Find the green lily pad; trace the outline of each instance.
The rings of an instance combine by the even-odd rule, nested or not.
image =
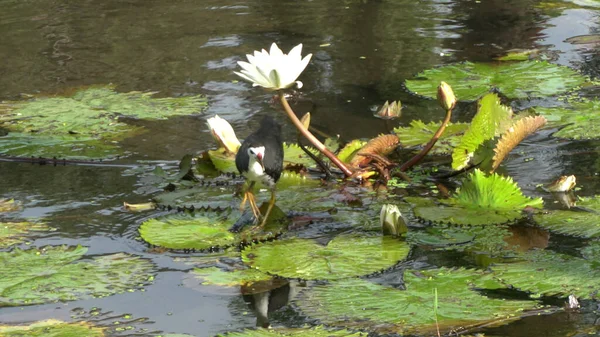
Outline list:
[[[263,293],[280,287],[288,283],[286,279],[277,278],[252,268],[243,268],[230,270],[226,270],[216,267],[207,267],[205,268],[196,268],[190,272],[191,276],[196,280],[200,280],[202,286],[214,286],[237,289],[236,294],[240,292],[244,295]],[[190,284],[189,280],[183,284]],[[198,288],[194,286],[191,288]]]
[[[0,222],[0,248],[5,248],[18,243],[24,242],[28,233],[32,231],[47,231],[52,230],[44,224],[35,223],[27,222]]]
[[[559,94],[575,88],[585,82],[586,78],[570,68],[560,66],[543,61],[525,61],[523,62],[494,64],[465,62],[426,70],[418,74],[415,80],[406,80],[407,89],[419,95],[434,98],[437,94],[437,87],[441,81],[447,82],[452,88],[458,99],[468,101],[476,100],[494,88],[499,89],[501,93],[510,98],[520,98],[545,97]]]
[[[259,244],[245,248],[242,252],[242,258],[245,263],[261,271],[289,278],[297,278],[311,280],[333,280],[343,278],[370,274],[391,267],[401,260],[407,257],[410,247],[404,242],[388,236],[365,237],[364,235],[341,235],[336,237],[324,246],[312,240],[296,238]]]
[[[577,206],[584,209],[589,209],[590,212],[579,210],[558,210],[534,215],[534,219],[540,226],[553,232],[580,237],[591,238],[600,237],[600,213],[600,196],[585,198],[580,198],[577,202]]]
[[[97,257],[89,260],[75,262],[86,253],[87,249],[81,246],[73,247],[59,246],[40,249],[21,250],[17,249],[10,252],[0,252],[0,307],[38,304],[59,301],[67,301],[95,297],[102,297],[139,289],[150,282],[155,267],[150,261],[122,253]]]
[[[105,328],[94,327],[88,323],[83,322],[75,323],[68,323],[56,320],[46,320],[27,325],[15,325],[17,326],[0,325],[0,335],[4,337],[79,337],[83,336],[88,337],[100,337],[105,336],[104,332]]]
[[[240,332],[229,332],[224,334],[220,334],[214,337],[289,337],[362,337],[366,337],[367,333],[357,332],[353,332],[346,330],[334,330],[320,326],[310,328],[288,328],[266,329],[261,328],[255,329],[247,329]]]
[[[474,162],[478,163],[484,160],[490,160],[494,153],[490,151],[485,152],[486,146],[486,142],[504,133],[512,124],[512,109],[501,104],[500,100],[496,94],[486,94],[478,103],[478,110],[472,121],[470,126],[461,139],[459,144],[455,147],[452,153],[452,169],[459,170],[465,167],[472,161],[474,157],[478,157]],[[477,151],[484,154],[475,155]]]
[[[13,199],[0,199],[0,213],[5,212],[10,212],[19,210],[21,207],[20,203],[17,202]]]
[[[360,140],[353,140],[342,148],[337,155],[340,160],[345,163],[349,163],[356,153],[363,147],[367,144],[367,142]]]
[[[569,139],[596,139],[600,137],[600,117],[597,112],[600,110],[600,101],[596,100],[573,102],[567,107],[552,108],[536,107],[536,111],[547,119],[550,125],[557,126],[565,126],[553,134],[554,137]]]
[[[462,225],[486,225],[507,223],[523,216],[521,211],[526,207],[540,207],[544,204],[541,198],[533,199],[523,195],[516,183],[509,177],[503,177],[495,173],[488,176],[476,168],[463,183],[454,196],[449,199],[441,201],[437,206],[432,200],[424,198],[405,198],[408,202],[415,205],[414,213],[418,218],[437,223],[448,223]]]
[[[443,268],[423,271],[405,271],[404,276],[406,290],[383,286],[360,279],[350,279],[332,282],[327,285],[319,285],[301,293],[295,304],[307,315],[319,319],[323,324],[372,330],[381,333],[416,334],[423,335],[434,332],[436,328],[436,316],[440,331],[443,334],[459,327],[481,325],[492,322],[503,323],[522,315],[523,311],[536,308],[538,303],[531,301],[508,300],[487,297],[474,290],[475,286],[491,289],[503,288],[501,284],[479,271],[462,269],[451,270]],[[437,309],[433,307],[437,301]]]
[[[530,252],[524,255],[525,261],[514,263],[499,264],[492,267],[497,279],[507,285],[523,291],[531,292],[535,297],[544,296],[557,296],[565,297],[572,294],[581,299],[597,299],[597,294],[600,289],[600,270],[597,262],[544,250]]]
[[[139,231],[142,239],[153,245],[176,250],[190,249],[205,250],[223,248],[239,244],[246,241],[269,239],[281,234],[287,223],[278,217],[273,221],[269,220],[262,232],[252,233],[233,233],[228,230],[242,217],[238,212],[225,213],[213,212],[196,212],[192,214],[177,214],[145,221],[140,227]],[[274,208],[272,215],[277,213]]]
[[[75,158],[100,158],[122,154],[116,142],[144,131],[144,129],[126,124],[120,120],[120,116],[150,120],[163,119],[173,116],[198,114],[207,107],[207,99],[202,96],[195,96],[172,98],[152,98],[154,93],[131,92],[127,93],[118,93],[110,86],[95,86],[81,89],[68,96],[36,97],[22,101],[14,101],[0,104],[0,121],[9,132],[8,136],[0,137],[0,153],[23,156],[55,156]]]
[[[398,127],[393,130],[398,136],[400,142],[404,147],[423,146],[427,144],[440,126],[441,122],[431,122],[427,124],[419,120],[413,120],[408,127]],[[454,148],[459,144],[460,138],[468,128],[470,124],[464,123],[449,123],[441,137],[438,140],[430,152],[432,154],[438,154],[438,155],[451,153]]]

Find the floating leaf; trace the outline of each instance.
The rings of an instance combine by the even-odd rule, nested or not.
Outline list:
[[[495,171],[506,157],[520,142],[546,124],[546,119],[541,116],[528,116],[530,117],[525,117],[519,120],[502,135],[494,150],[495,154],[493,158],[492,171]]]
[[[431,139],[440,126],[440,122],[431,122],[426,124],[419,120],[412,120],[409,127],[398,127],[393,130],[397,135],[401,143],[404,147],[423,146],[427,144]],[[460,141],[460,138],[468,128],[469,124],[465,123],[449,123],[446,127],[445,131],[435,144],[430,153],[435,154],[446,154],[451,153],[453,149],[457,146]]]
[[[366,337],[367,333],[355,332],[351,332],[347,330],[337,330],[327,329],[321,326],[310,328],[288,328],[266,329],[261,328],[253,329],[247,329],[240,332],[232,332],[218,335],[215,337],[291,337]]]
[[[596,112],[600,111],[600,100],[592,100],[590,101],[572,102],[570,106],[557,108],[536,107],[536,112],[544,116],[552,126],[565,126],[552,135],[555,137],[569,139],[593,139],[600,138],[600,115]]]
[[[516,49],[514,50],[509,50],[505,55],[501,56],[495,58],[495,60],[502,61],[524,61],[529,60],[536,57],[540,54],[540,49],[530,49],[526,50],[520,49]]]
[[[367,142],[360,140],[353,140],[342,148],[338,154],[338,158],[343,162],[345,163],[349,163],[350,161],[354,156]]]
[[[442,333],[468,325],[472,326],[491,322],[504,323],[519,316],[526,310],[536,308],[536,302],[498,299],[488,298],[473,290],[474,287],[485,287],[489,289],[503,288],[500,284],[479,271],[461,269],[451,270],[442,268],[422,271],[405,271],[404,276],[406,291],[375,284],[361,279],[350,279],[332,282],[328,285],[318,285],[300,294],[297,304],[302,311],[309,316],[318,319],[323,323],[331,325],[374,330],[381,333],[416,334],[422,335],[434,332],[438,323]],[[437,301],[433,293],[437,288]],[[437,302],[437,308],[432,307]]]
[[[94,327],[88,323],[83,322],[75,323],[68,323],[56,320],[46,320],[33,323],[29,325],[18,325],[14,326],[4,325],[0,325],[0,335],[3,337],[83,337],[100,337],[105,336],[104,333],[105,328]]]
[[[470,225],[503,224],[522,217],[521,211],[526,207],[541,207],[543,203],[541,198],[534,199],[524,196],[516,183],[509,177],[503,177],[495,173],[487,177],[482,171],[476,169],[463,183],[457,191],[456,195],[449,199],[442,201],[441,205],[434,205],[433,201],[423,198],[411,198],[406,200],[416,205],[413,212],[419,218],[438,223],[448,223],[464,225]]]
[[[404,242],[388,236],[365,237],[364,235],[341,235],[336,237],[325,246],[319,244],[313,240],[296,238],[260,244],[245,248],[242,253],[243,261],[253,267],[262,271],[288,278],[315,279],[337,279],[370,274],[390,267],[406,257],[409,251],[409,246]]]
[[[10,252],[0,252],[0,306],[13,306],[37,304],[59,301],[67,301],[93,297],[102,297],[137,289],[149,283],[149,278],[154,271],[154,265],[147,260],[121,253],[97,257],[90,260],[73,263],[86,253],[87,249],[81,246],[73,247],[60,246],[41,249],[34,249],[24,250],[16,249]]]
[[[469,101],[475,100],[487,93],[493,88],[499,89],[501,93],[511,98],[547,97],[571,90],[585,82],[586,78],[570,68],[552,64],[544,61],[523,61],[525,62],[492,64],[464,62],[426,70],[418,74],[415,80],[406,80],[406,87],[416,94],[436,99],[437,87],[441,81],[447,82],[452,88],[458,99]]]
[[[581,35],[575,36],[568,38],[563,42],[565,42],[577,45],[582,44],[599,44],[600,42],[600,34],[589,34],[587,35]]]
[[[13,199],[0,199],[0,213],[5,212],[10,212],[19,210],[21,207],[21,205]]]
[[[512,122],[512,109],[501,104],[497,94],[486,94],[478,103],[478,110],[472,121],[470,126],[461,139],[460,144],[454,148],[452,155],[452,169],[459,170],[466,167],[474,156],[476,151],[482,147],[486,141],[490,140],[500,135],[507,130]]]
[[[226,247],[238,244],[247,240],[265,240],[281,233],[287,224],[280,219],[270,220],[265,226],[263,231],[259,233],[253,233],[252,237],[247,238],[244,233],[233,233],[229,231],[240,218],[240,213],[232,212],[228,214],[213,212],[197,212],[193,214],[178,214],[145,221],[141,226],[139,230],[142,239],[153,245],[171,249],[194,249],[203,250]]]
[[[576,210],[558,210],[534,215],[534,219],[540,226],[553,232],[580,237],[591,238],[600,236],[600,196],[595,196],[588,198],[580,198],[576,203],[578,207],[590,211]]]
[[[205,268],[196,268],[191,272],[196,278],[201,279],[203,285],[214,285],[228,287],[239,287],[262,281],[267,281],[272,279],[273,277],[254,269],[238,269],[230,271],[225,271],[216,267],[209,267]]]
[[[565,297],[572,294],[581,299],[593,299],[597,298],[596,294],[600,291],[600,271],[595,261],[589,261],[569,255],[559,254],[551,251],[540,250],[530,252],[523,256],[526,260],[521,262],[501,264],[491,267],[497,278],[503,283],[520,290],[530,292],[535,296],[552,296],[559,295]]]
[[[44,224],[39,224],[28,222],[0,222],[0,248],[4,248],[24,241],[27,233],[34,231],[47,231],[52,230]]]

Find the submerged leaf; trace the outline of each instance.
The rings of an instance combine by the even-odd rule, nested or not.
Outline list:
[[[241,269],[236,269],[227,271],[216,267],[208,267],[206,268],[196,268],[189,273],[196,279],[200,279],[202,285],[213,285],[223,287],[229,287],[242,288],[242,293],[245,295],[265,292],[282,286],[288,282],[282,279],[276,279],[272,276],[251,268]]]
[[[0,199],[0,213],[3,212],[10,212],[19,210],[21,207],[20,203],[17,202],[13,199]]]
[[[588,238],[600,237],[600,196],[593,196],[595,197],[581,198],[577,201],[577,206],[582,209],[591,211],[573,210],[561,210],[551,211],[534,215],[534,220],[542,227],[556,233]]]
[[[407,256],[410,248],[405,242],[388,236],[365,237],[364,235],[341,235],[336,237],[325,246],[319,244],[312,240],[296,238],[287,240],[281,240],[247,247],[242,253],[243,261],[253,267],[262,271],[288,278],[298,278],[310,280],[338,279],[369,274],[391,267]]]
[[[409,202],[418,203],[413,212],[418,217],[430,221],[441,223],[448,223],[464,225],[483,225],[507,223],[518,218],[522,217],[521,211],[526,207],[541,207],[543,203],[541,198],[533,199],[523,195],[517,184],[509,177],[503,177],[495,173],[487,177],[482,171],[476,169],[463,183],[457,191],[456,195],[449,199],[444,201],[438,206],[428,199],[422,198],[412,198]]]
[[[5,337],[84,337],[103,337],[105,328],[95,327],[86,322],[72,323],[68,323],[56,320],[46,320],[33,323],[29,325],[16,325],[12,326],[8,325],[0,325],[0,336]]]
[[[419,120],[412,120],[409,127],[398,127],[393,130],[399,138],[400,142],[404,147],[423,146],[429,142],[440,126],[440,122],[431,122],[427,124]],[[454,148],[460,143],[460,135],[461,137],[470,125],[466,123],[449,123],[443,133],[430,152],[432,154],[446,154],[451,153]]]
[[[568,255],[560,254],[551,251],[542,250],[530,252],[523,256],[526,260],[521,262],[501,264],[492,267],[496,277],[503,283],[520,290],[531,292],[535,296],[553,296],[558,295],[564,297],[572,294],[581,299],[596,299],[600,288],[600,271],[595,260],[589,261]]]
[[[482,147],[486,141],[490,140],[500,135],[507,130],[512,122],[512,109],[501,104],[497,94],[487,94],[478,102],[478,110],[472,121],[470,126],[461,139],[460,144],[454,148],[452,155],[452,168],[456,170],[460,170],[468,165],[478,149]]]
[[[26,234],[32,231],[48,231],[52,229],[44,224],[39,224],[28,222],[0,222],[0,248],[4,248],[24,241]]]
[[[504,133],[496,145],[494,152],[495,154],[493,158],[492,171],[495,171],[506,157],[520,142],[546,124],[546,119],[541,116],[528,116],[530,117],[525,117],[519,120]]]
[[[511,319],[515,319],[526,310],[535,308],[538,304],[533,301],[522,301],[488,298],[473,290],[476,286],[491,289],[503,288],[500,284],[481,272],[462,269],[451,270],[442,268],[422,271],[405,271],[404,276],[406,291],[379,285],[360,279],[350,279],[333,282],[327,285],[317,285],[301,294],[297,301],[299,308],[307,315],[330,325],[358,328],[365,328],[383,333],[416,334],[422,335],[435,331],[437,324],[442,333],[467,325],[485,324],[492,322],[504,323]],[[437,288],[437,301],[434,293]],[[432,315],[435,310],[438,315]],[[437,308],[432,307],[437,303]]]
[[[247,329],[240,332],[231,332],[215,336],[218,337],[292,337],[366,337],[367,333],[357,332],[353,332],[346,330],[337,330],[327,329],[321,326],[310,328],[288,328],[266,329],[259,328],[257,329]]]
[[[426,70],[418,74],[416,79],[406,81],[407,89],[419,95],[435,98],[437,94],[437,86],[442,81],[446,81],[453,89],[457,97],[461,100],[473,101],[479,98],[493,88],[499,89],[501,93],[511,98],[524,98],[552,96],[572,89],[584,83],[587,79],[570,68],[552,64],[544,61],[523,61],[525,62],[492,64],[464,62]]]
[[[16,249],[10,252],[0,252],[0,306],[13,306],[37,304],[59,301],[67,301],[93,297],[102,297],[137,289],[149,283],[151,277],[155,267],[150,261],[122,253],[97,257],[90,260],[73,263],[86,253],[87,249],[80,246],[74,247],[59,246],[40,249],[34,249],[24,250]]]

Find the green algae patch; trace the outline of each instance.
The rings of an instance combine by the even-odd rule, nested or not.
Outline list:
[[[289,278],[297,278],[309,280],[332,280],[370,274],[392,267],[398,262],[406,258],[410,249],[407,243],[388,236],[373,236],[357,235],[340,235],[331,240],[326,246],[309,239],[303,239],[297,238],[258,244],[245,248],[242,253],[242,258],[245,263],[263,272]]]
[[[0,259],[0,293],[0,306],[15,306],[47,303],[59,301],[68,301],[96,297],[103,297],[115,294],[142,289],[144,285],[149,284],[155,270],[153,264],[148,260],[122,253],[95,257],[91,259],[81,260],[87,249],[83,247],[51,246],[46,248],[25,250],[15,249],[10,252],[0,252]]]
[[[27,100],[7,102],[0,104],[0,123],[9,131],[8,135],[0,137],[0,153],[17,156],[35,156],[81,158],[103,158],[124,154],[123,150],[119,147],[118,142],[126,138],[145,132],[144,128],[133,126],[123,122],[123,117],[150,120],[165,119],[169,117],[191,115],[200,113],[208,106],[205,96],[192,96],[172,98],[153,98],[154,92],[140,92],[118,93],[110,86],[94,86],[81,89],[67,96],[35,96]]]
[[[528,98],[553,96],[576,88],[586,82],[586,78],[570,68],[549,63],[545,61],[523,61],[525,62],[505,63],[496,64],[490,63],[476,63],[466,62],[429,69],[418,74],[415,79],[405,81],[407,89],[415,94],[431,98],[436,98],[438,85],[442,81],[448,82],[459,100],[468,101],[473,101],[487,93],[493,88],[497,89],[504,95],[510,98],[524,99]]]
[[[513,300],[486,297],[475,289],[504,289],[503,285],[482,272],[468,269],[449,269],[443,268],[422,271],[408,270],[404,272],[405,290],[379,285],[360,279],[349,279],[331,282],[327,285],[317,285],[301,293],[295,302],[301,311],[325,324],[343,327],[365,329],[382,333],[415,334],[421,335],[434,332],[438,324],[442,334],[461,327],[497,323],[505,323],[515,319],[522,315],[524,311],[537,308],[539,304],[535,301]]]
[[[487,176],[481,171],[476,169],[463,183],[454,196],[437,204],[432,199],[411,197],[405,200],[414,205],[414,214],[420,219],[437,223],[447,223],[461,225],[481,225],[504,224],[523,217],[522,210],[527,207],[542,207],[543,203],[541,198],[534,199],[524,195],[516,183],[509,177],[504,177],[495,173]]]
[[[6,325],[0,325],[0,336],[5,337],[83,337],[101,337],[105,336],[104,332],[104,328],[95,327],[88,323],[83,322],[75,323],[68,323],[56,320],[46,320],[44,321],[36,322],[29,325],[16,325],[12,326]]]

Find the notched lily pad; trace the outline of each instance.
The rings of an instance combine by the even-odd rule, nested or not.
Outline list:
[[[438,206],[432,200],[424,198],[405,198],[408,202],[417,206],[412,210],[418,218],[437,223],[448,223],[462,225],[486,225],[507,223],[523,216],[521,211],[526,207],[540,207],[544,204],[541,198],[533,199],[523,195],[516,183],[509,177],[503,177],[495,173],[487,177],[481,170],[475,170],[457,191],[456,195],[446,200],[441,200]]]
[[[520,98],[545,97],[555,95],[575,88],[585,82],[586,78],[572,69],[542,61],[525,61],[523,62],[494,64],[465,62],[426,70],[418,74],[415,79],[406,81],[406,87],[411,91],[419,95],[431,98],[435,98],[437,94],[437,87],[441,81],[447,82],[452,88],[458,99],[468,101],[472,101],[477,99],[494,88],[499,89],[501,93],[510,98]]]
[[[441,123],[437,122],[431,122],[427,124],[419,120],[413,120],[408,127],[398,127],[393,130],[397,135],[401,143],[404,147],[423,146],[429,142],[439,127]],[[438,140],[430,152],[432,154],[438,154],[438,155],[451,153],[453,149],[457,146],[460,141],[460,138],[468,128],[469,124],[467,123],[449,123],[441,137]]]
[[[88,337],[100,337],[105,336],[104,332],[106,328],[95,327],[88,323],[83,322],[75,323],[68,323],[56,320],[46,320],[33,323],[29,325],[16,325],[12,326],[8,325],[0,325],[0,335],[4,337],[79,337],[83,336]]]
[[[242,215],[238,212],[196,212],[192,214],[177,214],[148,220],[143,223],[139,230],[142,239],[153,245],[170,249],[183,250],[191,249],[204,250],[223,248],[255,240],[266,240],[281,234],[287,226],[287,222],[280,218],[269,220],[261,232],[248,232],[234,233],[229,230],[240,220]],[[276,213],[275,208],[272,214]]]
[[[193,96],[173,98],[151,98],[155,94],[151,92],[144,93],[140,92],[118,93],[110,86],[95,86],[81,89],[68,96],[36,96],[28,100],[7,102],[0,104],[0,122],[9,132],[8,136],[0,137],[0,153],[23,156],[61,156],[75,158],[99,158],[123,154],[116,142],[145,131],[143,128],[132,126],[122,122],[120,116],[152,120],[176,116],[198,114],[207,107],[207,99],[202,96]]]
[[[133,290],[140,289],[145,285],[149,284],[153,277],[154,265],[148,260],[122,253],[96,257],[90,260],[77,261],[86,253],[87,249],[80,246],[74,247],[59,246],[25,250],[16,249],[10,252],[0,252],[0,307],[38,304],[59,301],[67,301],[95,297],[102,297]]]
[[[23,222],[0,222],[0,248],[5,248],[25,241],[28,233],[38,231],[50,231],[51,229],[47,225],[39,223]]]
[[[572,294],[581,299],[597,299],[597,294],[600,289],[600,270],[594,260],[587,260],[546,250],[541,250],[528,253],[522,257],[527,260],[521,262],[501,264],[492,267],[497,279],[503,283],[517,289],[530,292],[535,296],[558,296],[565,297]]]
[[[569,139],[596,139],[600,137],[600,116],[597,111],[600,111],[600,101],[596,100],[571,102],[569,106],[553,108],[537,107],[535,110],[546,118],[551,126],[560,126],[563,127],[552,135],[555,137]]]
[[[553,232],[580,237],[593,238],[600,236],[600,196],[595,196],[586,198],[579,198],[576,204],[581,209],[575,210],[561,210],[551,211],[534,215],[534,219],[540,226]]]
[[[353,332],[346,330],[333,330],[329,328],[325,328],[321,326],[310,328],[288,328],[266,329],[261,328],[255,329],[247,329],[240,332],[230,332],[218,335],[215,337],[366,337],[367,333],[357,332]]]
[[[259,244],[245,248],[242,253],[242,258],[245,263],[261,271],[289,278],[297,278],[311,280],[332,280],[349,277],[365,275],[389,268],[407,256],[410,248],[407,243],[388,236],[373,236],[357,235],[338,235],[326,245],[322,245],[312,240],[296,238]]]
[[[333,282],[327,285],[318,285],[301,293],[296,303],[303,312],[313,318],[319,319],[323,324],[372,330],[381,333],[417,334],[421,335],[436,331],[435,311],[441,334],[465,326],[474,326],[493,322],[499,324],[518,318],[526,310],[537,308],[537,303],[533,301],[507,300],[485,297],[473,288],[499,289],[504,287],[499,283],[493,280],[487,275],[475,270],[457,269],[452,270],[443,268],[423,271],[405,271],[404,276],[406,290],[383,286],[360,279],[350,279]],[[437,290],[437,302],[434,296]],[[438,306],[434,308],[436,301]]]

